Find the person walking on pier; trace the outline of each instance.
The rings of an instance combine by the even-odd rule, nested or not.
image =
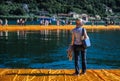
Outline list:
[[[86,72],[86,50],[83,46],[82,44],[82,40],[88,38],[88,36],[86,31],[84,28],[84,34],[82,37],[82,30],[83,28],[82,27],[84,24],[85,23],[84,20],[80,19],[77,19],[76,22],[76,26],[72,31],[72,39],[71,44],[73,47],[74,56],[75,60],[75,71],[74,75],[79,75],[80,73],[79,71],[80,69],[79,65],[80,57],[79,51],[81,54],[82,66],[82,70],[81,74],[85,74]]]
[[[3,25],[8,26],[8,21],[9,20],[5,19],[5,24]]]
[[[1,18],[0,21],[0,25],[3,25],[3,22]]]

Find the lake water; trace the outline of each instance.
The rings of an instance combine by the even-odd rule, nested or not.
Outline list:
[[[7,32],[9,31],[3,32],[1,30],[0,35],[0,68],[37,68],[44,69],[42,68],[49,69],[73,69],[74,67],[74,59],[73,61],[69,61],[67,57],[66,50],[67,49],[71,39],[71,31],[67,30],[42,30],[40,31],[25,31]],[[92,69],[120,69],[120,39],[119,34],[120,36],[120,31],[116,30],[110,31],[111,30],[99,31],[94,31],[94,32],[90,30],[89,32],[88,30],[88,34],[90,37],[92,45],[91,47],[87,49],[87,68]]]

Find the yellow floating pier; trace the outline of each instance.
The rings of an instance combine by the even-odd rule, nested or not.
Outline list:
[[[120,81],[120,69],[109,70],[103,69],[99,69],[95,70],[91,69],[87,70],[87,73],[85,75],[81,75],[77,76],[72,75],[74,72],[74,70],[70,69],[6,69],[2,68],[4,69],[0,69],[0,81]],[[22,31],[31,30],[55,30],[59,29],[64,30],[70,30],[74,28],[76,26],[71,25],[59,26],[47,26],[31,25],[22,26],[16,25],[10,25],[8,26],[0,26],[0,31],[13,31],[24,30]],[[91,26],[85,25],[84,27],[89,30],[116,30],[120,30],[120,26],[115,25],[105,26]]]
[[[64,30],[70,30],[74,28],[76,26],[74,25],[66,25],[62,26],[61,24],[61,26],[51,25],[47,26],[33,25],[19,26],[21,25],[9,25],[7,26],[0,26],[0,31],[11,31],[24,30],[55,30],[59,29]],[[107,30],[105,29],[110,30],[117,29],[118,30],[119,29],[120,31],[120,26],[118,25],[111,25],[107,26],[101,25],[96,26],[95,24],[94,26],[88,25],[84,25],[83,27],[87,29],[100,30]]]
[[[0,81],[120,81],[120,71],[119,69],[113,70],[107,70],[103,69],[99,70],[87,70],[87,73],[84,75],[80,75],[78,76],[72,75],[74,72],[74,70],[58,69],[55,70],[54,68],[54,70],[50,69],[0,69]]]

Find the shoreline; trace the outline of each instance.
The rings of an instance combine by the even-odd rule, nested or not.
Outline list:
[[[0,69],[0,81],[119,81],[120,79],[120,69],[88,69],[85,75],[81,75],[77,76],[73,75],[74,71],[73,69]]]
[[[9,25],[5,26],[0,26],[0,31],[16,31],[20,30],[21,31],[34,30],[71,30],[76,26],[74,25],[63,25],[65,26],[59,25],[61,26],[53,25],[46,26],[42,25],[27,25],[23,26],[17,25]],[[110,25],[106,26],[102,25],[96,25],[98,26],[94,25],[95,26],[87,25],[82,26],[88,30],[120,30],[120,26],[118,25]]]

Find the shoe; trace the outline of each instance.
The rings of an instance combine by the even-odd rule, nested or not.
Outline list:
[[[83,75],[84,75],[87,73],[85,72],[80,73]]]
[[[79,76],[79,73],[73,73],[74,76]]]

